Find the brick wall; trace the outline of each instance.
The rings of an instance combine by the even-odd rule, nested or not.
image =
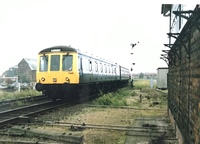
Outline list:
[[[36,70],[31,70],[29,76],[30,81],[32,82],[36,82]]]
[[[186,27],[182,30],[181,35],[186,39],[186,31],[190,30],[190,36],[184,43],[187,49],[186,51],[185,47],[179,43],[171,49],[171,56],[169,56],[170,65],[168,75],[168,92],[169,106],[171,117],[176,125],[180,132],[179,132],[182,136],[182,142],[188,144],[188,143],[193,144],[199,144],[200,142],[200,84],[200,32],[197,28],[192,21],[188,21]],[[200,24],[200,11],[198,14],[198,21]],[[189,54],[190,58],[187,58]],[[188,54],[187,52],[188,49]]]

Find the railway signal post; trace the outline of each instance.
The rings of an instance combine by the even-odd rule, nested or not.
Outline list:
[[[133,74],[132,70],[133,72],[133,68],[131,68],[131,88],[135,87],[134,86]],[[133,49],[137,44],[138,42],[139,44],[139,40],[137,43],[133,44],[134,43],[130,44],[132,48]],[[132,65],[135,65],[135,63],[132,63]],[[132,51],[130,54],[133,55]]]

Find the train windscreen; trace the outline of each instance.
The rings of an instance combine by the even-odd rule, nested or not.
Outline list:
[[[45,56],[40,56],[40,67],[39,68],[40,72],[43,72],[48,70],[48,56],[44,55]]]
[[[50,71],[59,71],[60,67],[60,55],[51,55],[51,62],[50,67]]]
[[[62,69],[64,71],[72,71],[72,61],[73,63],[72,59],[73,61],[73,56],[71,55],[63,55]]]

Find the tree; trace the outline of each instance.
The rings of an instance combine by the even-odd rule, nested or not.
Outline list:
[[[143,79],[144,78],[144,74],[141,72],[139,76],[139,79]]]

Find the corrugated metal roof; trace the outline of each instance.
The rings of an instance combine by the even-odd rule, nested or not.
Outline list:
[[[24,58],[24,59],[28,64],[31,70],[36,70],[37,66],[37,60],[36,59]]]

